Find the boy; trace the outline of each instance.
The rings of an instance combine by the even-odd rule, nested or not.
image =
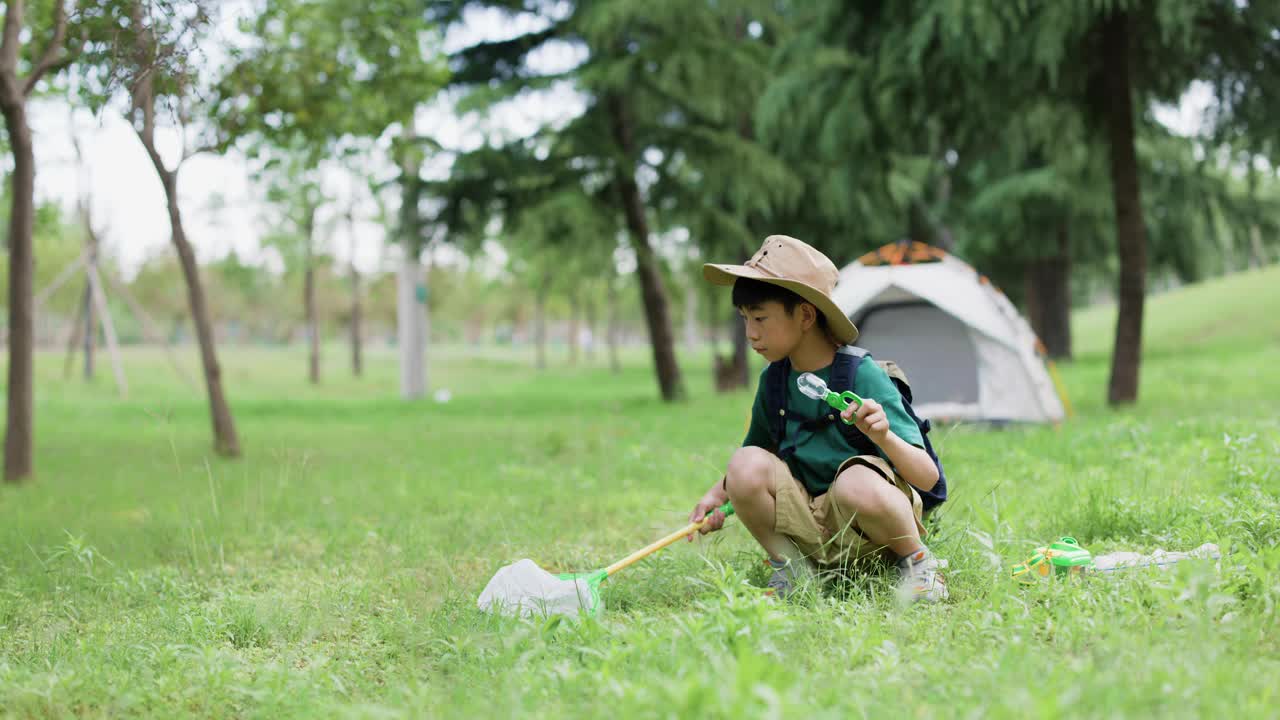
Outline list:
[[[904,408],[901,395],[887,373],[868,356],[861,359],[852,389],[865,401],[840,413],[873,443],[878,454],[859,453],[835,424],[816,425],[811,418],[827,414],[821,401],[806,398],[797,388],[796,377],[809,371],[828,382],[837,351],[857,338],[858,330],[830,298],[839,273],[828,257],[797,239],[774,234],[745,265],[703,265],[704,278],[716,285],[733,285],[733,302],[744,319],[746,336],[753,349],[773,364],[789,359],[784,432],[780,444],[766,414],[765,373],[761,376],[746,437],[729,462],[725,477],[710,488],[691,513],[691,522],[715,512],[703,533],[721,529],[725,518],[716,508],[731,500],[739,518],[767,553],[774,572],[768,583],[778,597],[787,597],[812,575],[812,561],[829,567],[878,553],[890,553],[900,574],[900,589],[905,599],[938,603],[949,596],[937,561],[922,541],[922,502],[918,491],[929,492],[939,480],[938,467],[924,448],[920,428]]]

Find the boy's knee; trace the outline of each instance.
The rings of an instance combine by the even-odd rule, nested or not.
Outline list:
[[[727,470],[727,489],[731,499],[738,499],[751,496],[763,492],[772,492],[772,478],[774,458],[768,451],[758,447],[747,446],[738,449],[731,458]]]
[[[873,468],[860,464],[854,464],[842,471],[829,490],[833,500],[837,502],[843,510],[852,515],[876,516],[890,511],[895,501],[902,497],[901,491],[890,483]]]

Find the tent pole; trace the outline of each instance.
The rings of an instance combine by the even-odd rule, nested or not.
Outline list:
[[[124,374],[121,361],[119,347],[112,317],[108,311],[100,277],[94,264],[90,262],[88,270],[93,298],[102,321],[115,376],[117,387],[121,397],[126,399],[128,395],[127,381]]]

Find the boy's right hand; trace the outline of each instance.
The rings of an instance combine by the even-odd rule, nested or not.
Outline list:
[[[719,508],[728,501],[727,495],[719,482],[707,492],[694,508],[689,517],[691,523],[700,521],[710,513],[709,520],[699,530],[700,535],[720,530],[727,518]],[[689,535],[687,540],[691,541],[694,539],[693,535]]]

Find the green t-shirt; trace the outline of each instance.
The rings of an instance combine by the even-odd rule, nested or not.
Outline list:
[[[793,419],[789,413],[783,447],[776,449],[795,448],[787,462],[794,477],[801,482],[813,496],[825,493],[834,480],[839,466],[847,459],[857,454],[833,423],[816,432],[801,429],[802,418]],[[883,406],[892,432],[910,444],[923,448],[923,441],[917,425],[903,407],[901,395],[888,374],[871,357],[865,357],[859,366],[853,391],[861,397],[875,400]],[[766,369],[760,376],[748,431],[742,445],[775,450],[765,409],[765,385]],[[796,381],[801,373],[793,369],[789,375],[787,408],[796,414],[811,418],[832,412],[825,402],[809,398],[800,391]],[[813,373],[829,384],[831,365]],[[879,455],[889,460],[882,450]]]

